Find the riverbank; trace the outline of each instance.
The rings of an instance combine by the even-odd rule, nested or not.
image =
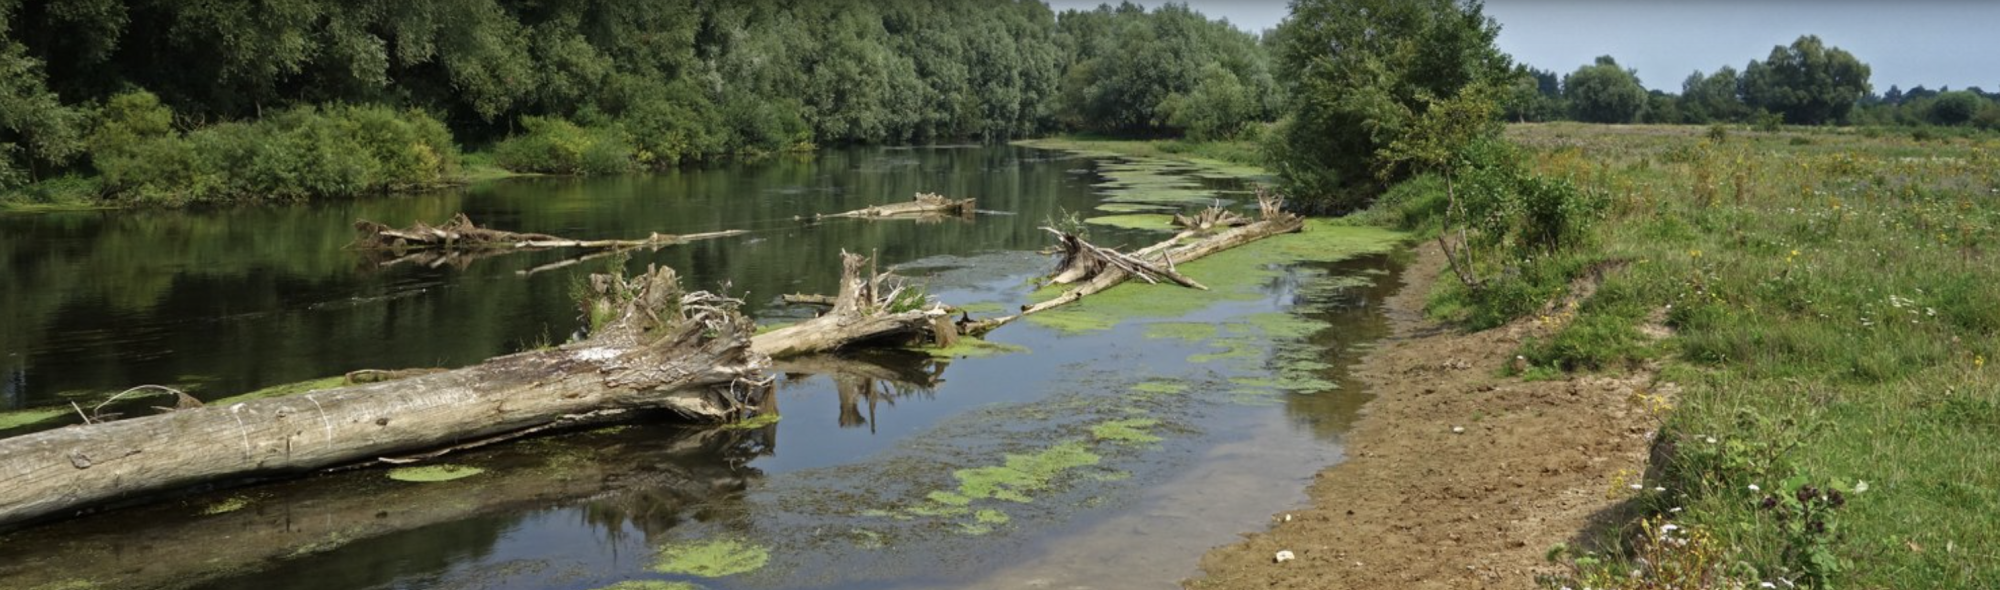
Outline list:
[[[1308,491],[1312,506],[1275,515],[1271,530],[1249,535],[1244,541],[1212,550],[1201,562],[1206,576],[1186,583],[1189,588],[1222,590],[1256,588],[1521,588],[1551,566],[1542,557],[1554,543],[1575,543],[1578,533],[1620,518],[1624,496],[1606,489],[1621,473],[1636,474],[1644,467],[1645,452],[1656,422],[1634,395],[1653,388],[1644,372],[1625,378],[1587,377],[1528,382],[1499,375],[1524,339],[1548,333],[1550,325],[1531,320],[1488,331],[1460,333],[1425,317],[1425,303],[1446,262],[1434,244],[1417,247],[1414,260],[1403,272],[1404,288],[1384,305],[1396,334],[1355,369],[1374,396],[1344,441],[1346,460],[1320,472]],[[1279,551],[1291,551],[1296,561],[1276,562]]]

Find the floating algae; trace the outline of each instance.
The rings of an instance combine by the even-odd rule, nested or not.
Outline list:
[[[1191,342],[1197,342],[1212,339],[1217,335],[1218,330],[1215,324],[1209,323],[1187,322],[1160,322],[1147,325],[1144,337],[1151,339],[1176,339]]]
[[[1087,223],[1130,229],[1169,232],[1176,230],[1172,223],[1172,217],[1164,214],[1148,213],[1135,213],[1094,217],[1083,220]]]
[[[1264,296],[1272,279],[1283,274],[1285,265],[1309,261],[1337,261],[1360,255],[1390,251],[1405,237],[1402,233],[1375,228],[1344,226],[1323,219],[1307,219],[1303,232],[1274,236],[1179,265],[1178,271],[1211,287],[1208,291],[1187,289],[1176,285],[1127,282],[1066,306],[1027,316],[1028,321],[1069,335],[1108,329],[1124,321],[1145,318],[1180,318],[1220,302],[1254,300]],[[1269,324],[1285,333],[1290,330],[1275,327],[1281,315],[1288,322],[1304,324],[1295,315],[1273,314],[1268,320],[1255,321],[1261,327]],[[1063,290],[1051,288],[1036,291],[1030,297],[1039,301],[1058,296]]]
[[[0,412],[0,431],[38,423],[59,417],[72,412],[72,408],[43,408],[37,409],[18,410],[5,412]]]
[[[1178,382],[1153,380],[1144,382],[1132,386],[1132,390],[1145,393],[1162,394],[1178,394],[1186,392],[1189,388],[1187,384]]]
[[[1009,354],[1027,352],[1027,348],[1022,346],[993,342],[963,335],[950,347],[921,347],[911,349],[937,358],[946,359],[981,358]]]
[[[616,583],[610,586],[602,587],[594,590],[701,590],[701,586],[685,582],[652,580],[634,580]]]
[[[706,541],[669,545],[661,550],[652,570],[660,573],[689,575],[707,578],[716,578],[745,573],[761,569],[770,558],[768,550],[758,545],[730,540],[711,540]]]
[[[391,469],[387,475],[390,479],[407,482],[428,483],[451,481],[477,475],[484,472],[482,468],[450,464],[440,464],[416,467],[406,467]]]
[[[239,510],[249,505],[250,499],[241,495],[235,495],[221,501],[206,506],[201,512],[202,515],[214,515],[223,514]]]
[[[1162,438],[1147,431],[1158,424],[1159,420],[1148,418],[1133,418],[1104,422],[1093,426],[1091,430],[1094,439],[1102,441],[1111,441],[1130,444],[1141,444],[1159,442]]]
[[[781,420],[781,415],[774,412],[763,412],[751,417],[738,420],[722,426],[723,429],[740,430],[752,430],[776,424]]]
[[[209,406],[225,406],[240,402],[294,395],[322,389],[331,389],[346,386],[345,376],[330,377],[267,387],[250,392],[206,402]]]

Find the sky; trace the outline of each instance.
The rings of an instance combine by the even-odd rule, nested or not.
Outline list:
[[[1486,0],[1486,12],[1502,24],[1498,45],[1519,63],[1567,74],[1601,55],[1611,55],[1627,68],[1636,69],[1646,87],[1679,93],[1681,82],[1693,71],[1712,72],[1725,65],[1741,70],[1749,61],[1766,59],[1774,46],[1787,45],[1803,34],[1818,34],[1828,45],[1844,49],[1872,67],[1871,83],[1879,94],[1894,85],[1906,90],[1919,85],[1933,89],[1978,86],[1990,92],[2000,88],[2000,3],[1969,0],[1868,1],[1852,0],[1683,0],[1674,2],[1633,0]],[[1188,0],[1194,10],[1253,32],[1276,26],[1288,13],[1286,2],[1273,0]],[[1083,0],[1049,0],[1056,10],[1094,7],[1102,2]]]

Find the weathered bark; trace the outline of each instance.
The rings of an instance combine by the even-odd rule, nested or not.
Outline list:
[[[1234,227],[1251,224],[1253,220],[1229,210],[1218,207],[1209,207],[1191,216],[1178,213],[1174,214],[1171,221],[1172,225],[1181,229],[1205,232],[1221,228]]]
[[[283,560],[445,523],[461,523],[589,501],[592,521],[656,533],[681,524],[696,506],[727,502],[762,474],[742,465],[774,444],[769,431],[660,425],[638,427],[619,433],[583,433],[551,439],[530,451],[492,450],[471,458],[471,465],[504,465],[459,482],[417,483],[393,481],[377,473],[349,473],[261,486],[252,491],[205,493],[12,533],[0,539],[0,588],[69,588],[74,580],[87,580],[91,588],[139,588],[165,590],[196,587],[279,565]],[[495,518],[487,540],[502,536],[512,519]],[[245,503],[234,510],[206,514],[213,506],[233,500]],[[471,547],[440,547],[478,552],[480,536],[474,533]],[[397,555],[424,562],[424,555]]]
[[[680,235],[654,233],[645,238],[634,239],[579,240],[538,233],[518,233],[479,227],[461,212],[442,225],[431,226],[420,221],[407,228],[394,228],[368,220],[356,221],[355,228],[359,234],[349,247],[377,257],[379,266],[413,263],[433,267],[449,264],[463,266],[482,258],[504,253],[565,248],[622,250],[638,248],[659,248],[700,240],[745,234],[746,230],[731,230]],[[567,261],[548,267],[552,268],[575,263]],[[527,272],[547,270],[540,267]]]
[[[917,193],[911,202],[874,206],[863,209],[822,216],[827,217],[883,218],[892,217],[945,216],[949,215],[970,216],[974,213],[976,200],[971,198],[954,200],[934,193]]]
[[[843,251],[843,271],[841,287],[831,309],[821,316],[756,336],[752,339],[751,349],[757,353],[777,358],[837,350],[850,344],[898,338],[898,344],[935,342],[931,331],[932,319],[950,315],[948,309],[934,302],[922,300],[890,274],[873,272],[868,258]]]
[[[1284,211],[1274,197],[1260,197],[1261,217],[1256,221],[1206,235],[1201,230],[1190,230],[1128,255],[1094,246],[1072,234],[1057,232],[1058,245],[1063,257],[1049,283],[1077,285],[1053,299],[1026,306],[1017,314],[973,321],[968,318],[957,322],[961,333],[979,336],[1026,316],[1069,304],[1122,283],[1139,274],[1169,272],[1176,276],[1175,266],[1268,237],[1303,230],[1304,218]]]
[[[603,299],[592,305],[606,321],[590,339],[553,349],[498,357],[477,366],[380,383],[362,384],[290,396],[199,408],[128,420],[65,428],[0,440],[0,525],[55,515],[127,497],[208,482],[300,472],[420,450],[458,446],[516,432],[599,420],[606,414],[646,408],[668,409],[694,418],[719,419],[735,415],[749,400],[736,387],[758,375],[768,361],[749,349],[750,322],[736,311],[735,302],[702,292],[683,294],[671,269],[660,268],[634,280],[596,274],[592,284]]]

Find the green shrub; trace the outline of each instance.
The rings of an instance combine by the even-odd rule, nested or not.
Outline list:
[[[425,113],[372,106],[304,107],[283,111],[253,122],[226,122],[177,135],[168,125],[173,114],[148,93],[138,92],[115,97],[103,112],[91,138],[92,158],[103,178],[103,193],[119,201],[170,206],[248,200],[287,200],[339,197],[440,186],[457,177],[460,158],[443,124]]]
[[[496,164],[511,171],[556,174],[612,174],[630,171],[634,165],[635,150],[629,136],[615,124],[586,129],[560,117],[529,117],[521,119],[525,132],[502,141],[493,148]]]

